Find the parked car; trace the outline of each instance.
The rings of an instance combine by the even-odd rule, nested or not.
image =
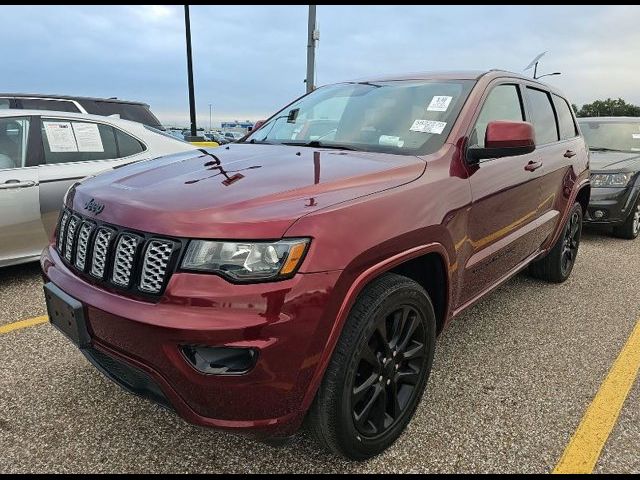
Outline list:
[[[228,131],[223,134],[226,139],[230,142],[234,142],[244,137],[245,135],[239,132],[232,131]]]
[[[208,132],[204,134],[206,138],[210,141],[212,141],[216,142],[220,145],[222,145],[230,143],[230,140],[219,133],[215,132]]]
[[[0,93],[0,109],[22,109],[56,111],[87,114],[93,114],[103,116],[115,116],[122,119],[139,122],[160,130],[164,130],[160,122],[151,111],[148,104],[140,102],[121,100],[115,98],[105,98],[70,96],[15,93]]]
[[[0,204],[2,212],[0,219],[0,267],[37,260],[49,237],[55,228],[63,196],[72,183],[100,171],[143,159],[181,152],[193,151],[195,147],[170,137],[163,132],[141,124],[109,117],[37,110],[0,110]]]
[[[433,360],[436,336],[455,317],[521,270],[550,282],[564,282],[571,273],[579,247],[583,214],[590,198],[587,149],[565,97],[554,88],[514,73],[492,71],[388,77],[324,86],[286,106],[243,141],[219,149],[129,165],[78,183],[68,193],[55,238],[41,257],[50,321],[74,342],[97,368],[123,387],[168,406],[195,424],[279,437],[294,434],[306,416],[321,445],[352,459],[366,459],[388,448],[407,426],[421,399]]]
[[[614,235],[626,239],[636,239],[640,231],[640,118],[632,117],[591,117],[578,119],[580,126],[591,153],[591,197],[589,207],[585,216],[585,222],[594,225],[612,227]]]

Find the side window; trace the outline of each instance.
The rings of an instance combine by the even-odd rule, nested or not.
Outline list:
[[[10,109],[10,100],[5,98],[0,98],[0,109]]]
[[[52,100],[35,98],[31,99],[23,98],[19,100],[23,109],[44,110],[71,112],[78,113],[79,110],[72,101],[60,100]]]
[[[561,140],[572,138],[576,136],[577,132],[572,113],[568,104],[564,99],[552,93],[552,96],[558,119],[560,135]]]
[[[118,157],[115,136],[113,127],[104,124],[58,119],[42,118],[42,136],[44,149],[45,163],[49,164],[114,159]]]
[[[524,118],[518,86],[511,84],[503,84],[493,88],[487,97],[478,118],[470,139],[470,145],[484,147],[486,129],[489,122],[498,120],[517,121],[523,121]]]
[[[537,145],[542,145],[558,141],[557,125],[553,109],[551,103],[549,93],[532,87],[526,88],[531,117],[531,121],[534,127]]]
[[[115,130],[118,149],[119,153],[118,157],[122,158],[142,152],[146,149],[144,145],[136,139],[129,135],[117,129],[113,129]]]
[[[17,168],[24,167],[26,159],[27,147],[29,128],[29,120],[25,118],[11,117],[13,118],[0,118],[0,169]]]

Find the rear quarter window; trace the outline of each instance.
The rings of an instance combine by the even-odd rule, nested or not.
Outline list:
[[[559,132],[561,140],[572,138],[577,136],[577,130],[571,110],[566,100],[552,93],[552,96],[558,119]]]
[[[153,114],[146,105],[120,102],[113,102],[93,100],[86,100],[81,103],[88,113],[95,114],[103,116],[118,115],[120,118],[137,122],[157,128],[162,129],[160,122]]]

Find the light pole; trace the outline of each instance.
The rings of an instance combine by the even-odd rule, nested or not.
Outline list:
[[[561,72],[552,72],[554,73],[550,73],[535,77],[534,75],[534,79],[539,79],[548,76],[561,75]]]
[[[316,27],[316,5],[309,5],[308,26],[307,64],[306,83],[306,92],[309,93],[315,89],[315,53],[316,43],[319,39],[319,32]]]
[[[212,131],[212,104],[209,104],[209,131]]]
[[[187,58],[188,80],[190,112],[190,137],[186,141],[198,141],[203,140],[197,136],[196,117],[193,72],[192,58],[191,37],[190,27],[189,6],[184,4],[185,24]]]

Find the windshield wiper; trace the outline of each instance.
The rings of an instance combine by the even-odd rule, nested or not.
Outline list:
[[[283,145],[292,146],[299,146],[317,148],[339,149],[342,150],[352,150],[350,151],[357,150],[352,147],[340,144],[323,143],[317,140],[313,140],[308,142],[282,142]]]
[[[239,143],[243,143],[258,144],[262,144],[273,145],[273,143],[262,140],[262,141],[254,139],[249,140],[251,141],[236,142]]]

